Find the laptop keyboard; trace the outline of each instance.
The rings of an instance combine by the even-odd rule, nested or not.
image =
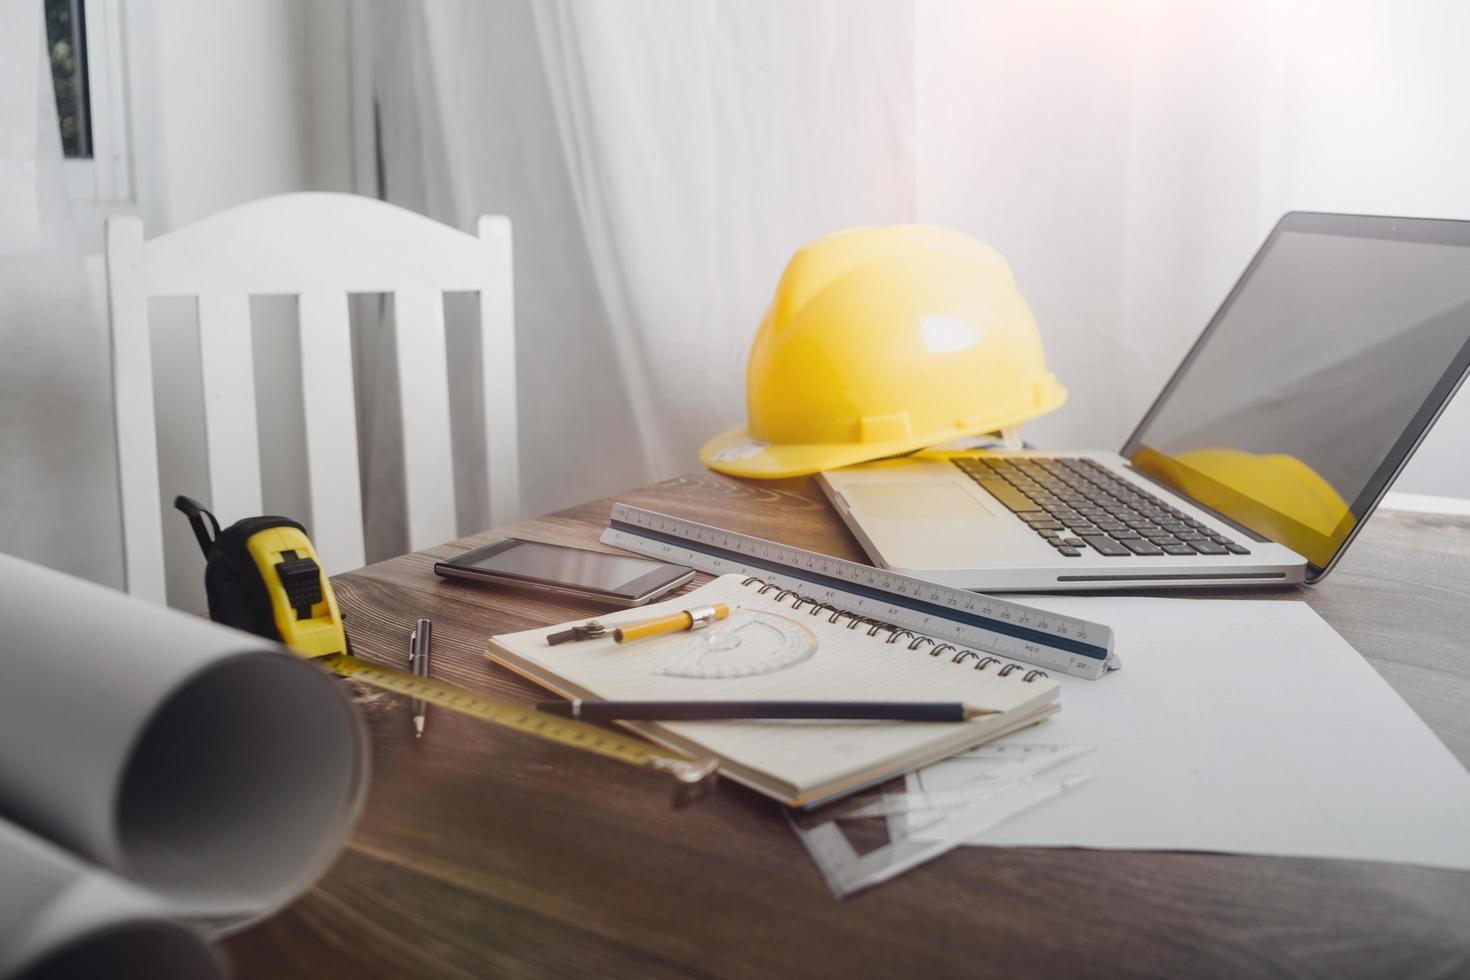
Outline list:
[[[1017,459],[985,458],[953,460],[958,467],[1029,526],[1064,557],[1079,557],[1090,549],[1105,556],[1217,555],[1248,555],[1250,550],[1160,499],[1115,476],[1109,469],[1090,459],[1059,457]]]

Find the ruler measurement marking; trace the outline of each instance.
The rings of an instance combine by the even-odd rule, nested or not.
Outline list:
[[[1105,626],[962,590],[922,582],[904,576],[725,531],[617,503],[603,541],[642,554],[659,556],[718,574],[730,571],[761,575],[783,588],[800,587],[808,594],[829,602],[839,598],[851,612],[940,636],[993,653],[1092,678],[1099,677],[1112,664],[1111,633]],[[935,608],[956,613],[935,618]]]
[[[996,600],[995,605],[1001,607],[994,614],[987,611],[994,608],[988,604],[977,619],[1002,620],[1007,628],[998,629],[986,623],[971,623],[977,628],[1007,635],[1017,639],[1026,639],[1040,633],[1048,644],[1094,659],[1106,659],[1107,649],[1094,644],[1079,642],[1077,637],[1058,636],[1035,627],[1021,625],[1018,619],[1012,627],[1013,613],[1018,607]],[[774,574],[792,576],[792,567],[750,554],[748,559]],[[926,623],[933,618],[923,614],[922,608],[916,608],[909,603],[887,604],[886,609],[895,610],[895,615],[905,609],[916,615],[921,615]],[[627,529],[636,536],[639,530],[660,534],[664,532],[629,525],[626,521],[614,519],[612,526],[619,530]],[[859,593],[859,598],[882,603],[884,590],[875,583],[871,594],[864,596]],[[826,578],[838,578],[845,570],[840,568],[833,570],[822,570],[812,567],[813,574]],[[910,596],[910,585],[901,579],[894,591],[897,595],[906,598]],[[840,579],[861,589],[866,587],[860,582],[852,582],[848,579]],[[829,598],[835,594],[828,585],[827,594]],[[914,593],[912,597],[924,602],[923,597]],[[711,556],[718,560],[723,560],[716,556]]]

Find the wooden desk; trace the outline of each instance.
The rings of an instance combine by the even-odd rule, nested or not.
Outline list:
[[[351,845],[317,888],[286,912],[225,944],[241,978],[559,976],[1051,976],[1184,975],[1463,976],[1470,974],[1470,874],[1361,863],[1202,854],[963,848],[845,903],[834,900],[773,802],[730,783],[691,810],[672,812],[660,778],[433,709],[426,738],[415,743],[405,705],[392,696],[365,698],[375,757],[371,797]],[[1305,599],[1371,661],[1464,762],[1470,755],[1470,520],[1386,513],[1374,517],[1336,573],[1320,589],[1262,594]],[[432,562],[492,537],[485,534],[339,576],[336,585],[361,655],[398,664],[416,616],[435,620],[435,675],[503,696],[533,700],[537,691],[481,656],[486,636],[594,614],[594,607],[505,595],[433,576]],[[619,495],[617,499],[860,561],[861,551],[808,479],[752,484],[702,474]],[[611,498],[503,529],[518,536],[598,549]]]

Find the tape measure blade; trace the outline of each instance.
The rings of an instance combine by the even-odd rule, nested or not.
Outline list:
[[[316,658],[316,663],[342,676],[351,678],[379,689],[425,701],[433,705],[546,740],[643,767],[659,768],[661,764],[697,763],[661,749],[648,742],[621,735],[614,731],[572,719],[564,719],[536,711],[532,706],[496,699],[457,685],[432,678],[424,678],[399,669],[342,654]]]

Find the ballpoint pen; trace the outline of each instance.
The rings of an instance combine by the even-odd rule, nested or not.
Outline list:
[[[545,639],[550,646],[565,642],[595,639],[610,634],[616,643],[620,643],[683,631],[702,629],[727,618],[730,612],[729,606],[723,603],[715,603],[708,606],[696,607],[659,617],[613,627],[607,627],[595,620],[548,635]]]
[[[430,655],[430,648],[432,625],[429,619],[419,618],[414,631],[410,634],[409,651],[409,660],[412,673],[416,676],[429,677]],[[420,699],[413,699],[411,705],[416,738],[421,738],[425,730],[426,720],[427,702]]]

